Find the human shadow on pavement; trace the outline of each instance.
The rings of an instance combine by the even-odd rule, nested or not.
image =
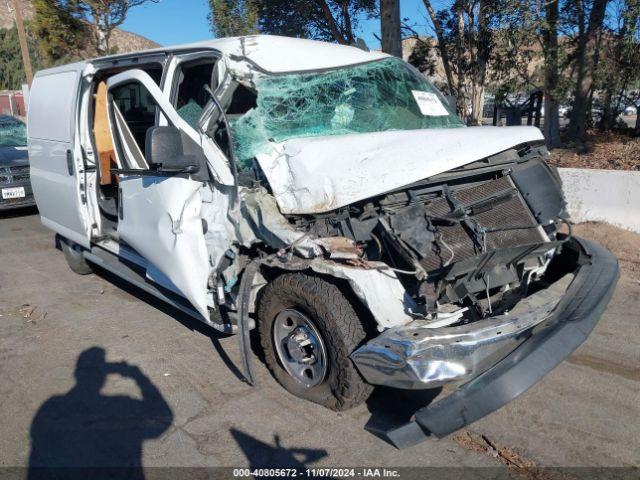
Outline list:
[[[167,430],[173,421],[173,413],[159,390],[138,367],[124,362],[112,363],[105,361],[105,350],[99,347],[92,347],[81,353],[78,358],[75,371],[76,384],[66,394],[53,396],[44,402],[33,419],[30,431],[31,445],[28,480],[57,478],[72,479],[93,479],[114,478],[135,480],[145,478],[142,466],[142,445],[145,440],[157,438]],[[140,389],[142,400],[123,395],[102,395],[101,390],[109,373],[132,379]]]
[[[303,475],[308,478],[303,472],[313,463],[328,456],[327,450],[321,449],[297,448],[285,448],[281,443],[280,437],[276,434],[274,437],[274,446],[255,438],[248,434],[231,427],[230,432],[233,437],[249,462],[249,467],[252,471],[256,469],[267,469],[271,468],[288,469],[297,469],[297,476]]]
[[[221,344],[220,340],[230,336],[229,335],[218,331],[202,322],[195,319],[177,308],[174,307],[135,286],[114,274],[106,270],[94,265],[93,268],[94,273],[111,284],[138,299],[154,307],[158,310],[176,320],[185,327],[192,331],[195,331],[209,338],[214,348],[229,371],[238,379],[244,381],[244,376],[239,367],[233,361],[226,352]]]

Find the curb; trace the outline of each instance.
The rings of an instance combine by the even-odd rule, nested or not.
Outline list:
[[[564,168],[558,168],[561,179],[569,213],[573,222],[577,223],[593,221],[604,222],[632,231],[640,233],[640,172],[630,171],[586,169]]]

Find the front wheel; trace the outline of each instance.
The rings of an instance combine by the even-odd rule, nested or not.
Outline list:
[[[279,276],[265,288],[258,310],[260,337],[267,365],[278,382],[291,393],[301,398],[315,402],[333,410],[345,410],[355,406],[367,399],[373,388],[362,379],[349,356],[366,338],[364,328],[352,305],[337,286],[321,278],[303,273],[290,273]]]

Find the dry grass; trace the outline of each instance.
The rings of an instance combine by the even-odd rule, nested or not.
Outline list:
[[[577,480],[572,476],[557,470],[541,468],[532,460],[525,457],[513,448],[499,444],[490,439],[485,435],[465,430],[459,432],[452,437],[453,441],[465,449],[491,457],[508,468],[511,478],[522,478],[528,480]]]
[[[633,137],[618,133],[606,133],[592,132],[584,144],[572,146],[568,145],[564,148],[558,148],[551,151],[550,164],[560,167],[602,169],[629,170],[640,170],[640,137]]]

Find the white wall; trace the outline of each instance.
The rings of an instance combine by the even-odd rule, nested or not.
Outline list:
[[[640,233],[640,172],[626,171],[586,169],[558,168],[563,184],[563,188],[568,204],[568,209],[573,222],[578,223],[588,221],[602,221],[623,228]]]

